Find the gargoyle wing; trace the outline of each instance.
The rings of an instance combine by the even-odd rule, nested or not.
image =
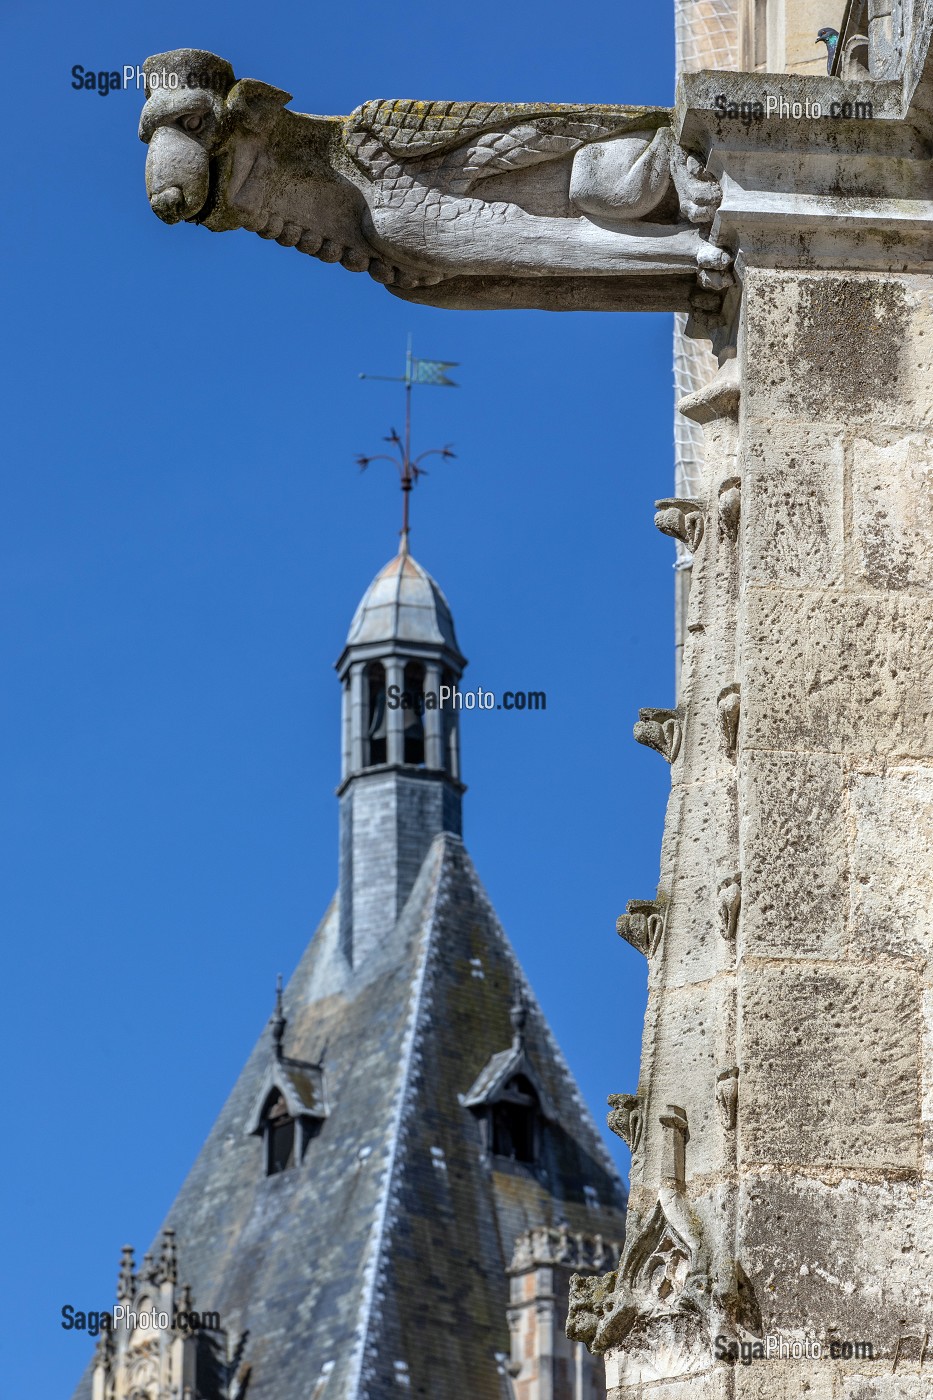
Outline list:
[[[431,167],[451,193],[462,193],[484,177],[572,154],[583,145],[636,131],[650,131],[670,124],[669,109],[603,105],[506,104],[396,101],[381,100],[365,103],[346,120],[344,142],[351,157],[366,168],[375,169],[387,155],[402,163],[431,161]]]

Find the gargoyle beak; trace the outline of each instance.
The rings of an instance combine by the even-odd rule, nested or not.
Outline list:
[[[150,138],[146,166],[146,186],[151,208],[161,220],[169,224],[192,218],[202,209],[208,196],[210,169],[208,153],[191,137],[171,126],[159,126]]]

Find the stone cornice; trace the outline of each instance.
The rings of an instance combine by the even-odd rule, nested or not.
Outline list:
[[[932,89],[924,71],[906,99],[907,81],[843,81],[837,78],[776,74],[707,72],[687,75],[680,83],[674,125],[679,143],[697,153],[723,190],[710,239],[736,255],[739,274],[746,263],[778,267],[825,266],[897,271],[933,269],[933,199],[931,195],[931,147],[926,107]]]

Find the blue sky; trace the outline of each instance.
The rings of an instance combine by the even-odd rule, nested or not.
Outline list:
[[[546,714],[475,713],[464,718],[465,840],[594,1112],[637,1081],[646,970],[613,928],[626,899],[654,895],[669,769],[630,737],[638,706],[673,702],[672,544],[652,529],[652,501],[673,489],[669,316],[447,312],[406,306],[370,280],[252,237],[161,225],[147,207],[137,126],[142,94],[73,91],[71,66],[111,70],[179,45],[213,49],[246,75],[289,89],[296,110],[341,113],[372,97],[669,103],[674,95],[670,6],[422,6],[177,3],[7,6],[6,307],[2,543],[2,915],[8,966],[3,1023],[9,1146],[5,1155],[4,1371],[10,1398],[69,1395],[91,1346],[60,1328],[60,1306],[108,1307],[122,1243],[146,1248],[271,1009],[276,972],[291,973],[336,885],[339,688],[332,668],[360,594],[395,549],[399,495],[390,467],[354,468],[355,454],[375,450],[403,409],[396,386],[359,381],[359,371],[399,374],[409,331],[418,354],[460,362],[458,390],[416,390],[415,445],[454,444],[458,460],[434,465],[414,496],[412,549],[449,596],[473,687],[547,690]]]

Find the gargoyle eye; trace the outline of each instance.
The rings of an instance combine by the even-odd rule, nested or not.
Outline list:
[[[202,127],[204,122],[204,118],[203,114],[190,114],[181,118],[179,123],[185,131],[193,133],[199,131]]]

